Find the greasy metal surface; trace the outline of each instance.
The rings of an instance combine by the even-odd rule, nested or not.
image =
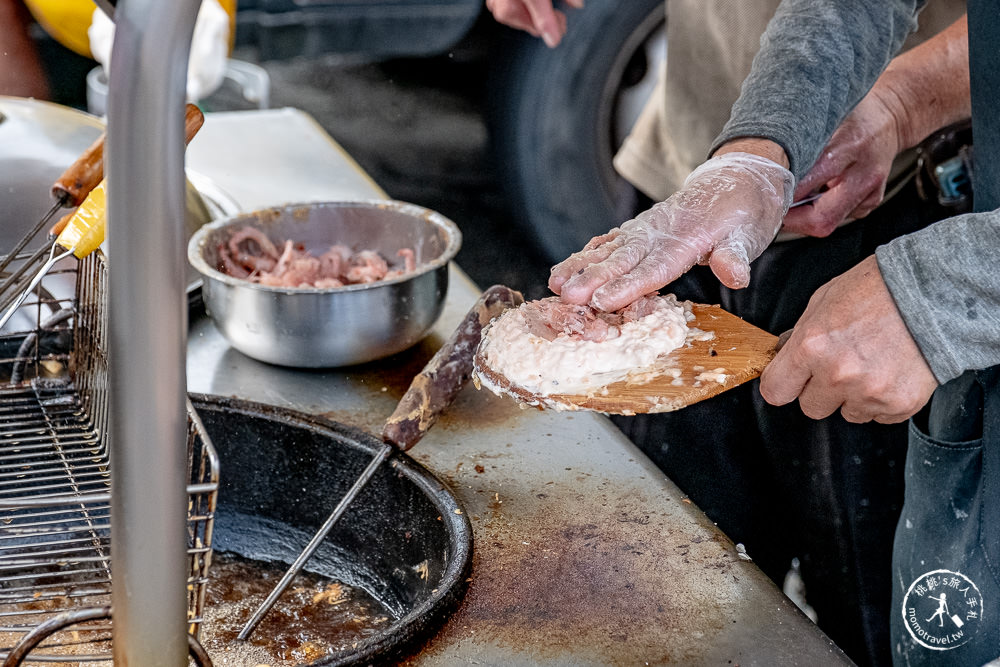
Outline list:
[[[0,180],[4,185],[0,218],[0,255],[15,245],[52,206],[55,201],[51,194],[52,185],[98,136],[106,126],[102,119],[72,108],[44,101],[6,96],[0,96],[0,115],[7,117],[0,125]],[[237,209],[231,196],[202,174],[191,172],[188,176],[186,226],[190,233],[209,220],[236,213]],[[29,251],[44,244],[46,235],[43,231],[27,247]]]
[[[689,664],[846,664],[842,654],[750,563],[740,560],[732,544],[602,416],[519,410],[507,402],[469,387],[414,450],[412,456],[448,481],[470,514],[477,546],[470,588],[457,613],[410,664],[626,664],[673,661]],[[375,429],[392,410],[408,379],[429,358],[430,350],[420,346],[380,364],[371,364],[339,373],[295,373],[260,364],[218,345],[218,335],[207,321],[193,322],[189,362],[191,386],[203,391],[242,395],[326,415],[367,430]]]
[[[72,108],[38,100],[0,96],[0,114],[6,118],[0,125],[0,181],[3,185],[0,212],[0,255],[5,254],[20,241],[52,206],[54,201],[50,191],[54,182],[100,134],[106,125],[101,119]],[[236,213],[237,209],[231,197],[205,176],[193,172],[189,174],[185,223],[189,234],[209,220]],[[51,273],[42,284],[60,299],[73,293],[73,281]],[[5,329],[9,331],[21,331],[32,327],[33,314],[23,307]],[[27,257],[44,246],[48,229],[46,225],[27,246],[23,256]],[[40,265],[40,261],[35,261],[33,270],[24,266],[26,262],[18,259],[10,269],[19,271],[25,267],[25,275],[32,275]],[[192,283],[198,281],[199,275],[191,268],[188,280]],[[73,263],[65,261],[60,267]]]
[[[740,559],[734,547],[607,419],[595,414],[563,414],[523,410],[469,386],[413,452],[413,457],[447,480],[470,515],[477,547],[469,590],[459,609],[408,665],[516,664],[580,664],[791,665],[850,664],[844,656],[753,564]],[[190,388],[210,393],[237,395],[333,417],[369,431],[376,430],[393,409],[404,388],[468,310],[478,293],[461,271],[452,266],[451,287],[444,311],[431,337],[410,350],[380,362],[329,372],[293,372],[255,362],[229,348],[208,320],[192,321],[188,362]],[[323,168],[337,179],[352,178],[353,163],[345,160]],[[202,161],[194,166],[210,175],[223,174],[229,166]],[[289,168],[295,147],[291,141],[286,154],[274,154],[279,171]],[[244,115],[234,135],[244,139],[254,117]],[[218,123],[214,141],[224,146],[226,127]]]

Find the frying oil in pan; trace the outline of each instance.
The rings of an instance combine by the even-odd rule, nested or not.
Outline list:
[[[258,626],[247,642],[236,640],[237,634],[283,573],[286,566],[282,564],[273,565],[249,560],[227,553],[216,553],[213,557],[200,639],[216,665],[243,666],[266,665],[278,667],[306,664],[351,648],[364,639],[378,632],[395,619],[386,607],[363,590],[307,572],[301,573]]]

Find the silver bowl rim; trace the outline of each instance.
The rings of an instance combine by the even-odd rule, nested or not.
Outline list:
[[[455,223],[440,213],[412,203],[389,199],[361,199],[353,200],[319,201],[286,204],[240,213],[207,223],[194,233],[188,243],[188,259],[197,271],[206,277],[233,287],[240,287],[267,292],[286,294],[322,294],[356,292],[365,291],[408,281],[446,266],[458,253],[462,240],[461,232]],[[420,264],[414,272],[390,279],[367,283],[328,288],[303,287],[289,288],[263,285],[225,274],[211,266],[203,257],[204,241],[208,235],[218,230],[238,224],[246,224],[262,214],[307,208],[368,208],[391,209],[401,213],[424,219],[445,232],[447,241],[444,251],[433,260]]]

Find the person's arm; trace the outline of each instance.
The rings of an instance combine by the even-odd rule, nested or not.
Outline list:
[[[762,38],[761,46],[726,125],[714,144],[713,155],[729,150],[726,143],[749,137],[763,138],[782,146],[795,178],[801,178],[815,161],[829,138],[847,114],[868,92],[908,35],[916,26],[916,18],[924,0],[783,0]]]
[[[762,397],[773,405],[784,405],[797,399],[804,415],[821,420],[839,410],[847,421],[861,423],[873,420],[883,423],[901,422],[914,414],[928,401],[938,383],[900,315],[873,257],[869,257],[848,271],[825,284],[814,293],[787,341],[762,374],[760,388]]]
[[[912,415],[924,404],[937,384],[947,382],[970,370],[986,368],[1000,363],[1000,284],[995,268],[995,249],[1000,246],[1000,211],[958,216],[897,239],[877,249],[877,254],[817,291],[789,340],[762,376],[761,393],[768,402],[781,405],[797,398],[807,415],[821,419],[839,408],[850,421],[897,421]],[[894,114],[900,122],[898,142],[915,142],[937,125],[968,113],[968,74],[955,70],[955,63],[967,62],[964,21],[957,23],[938,43],[909,59],[900,59],[886,72],[884,90],[891,105],[928,97],[922,104]],[[937,80],[940,90],[922,90],[922,85]]]
[[[997,271],[997,250],[1000,246],[1000,209],[989,212],[963,215],[936,223],[920,231],[899,238],[877,249],[876,255],[881,273],[907,326],[938,380],[945,383],[968,370],[986,368],[1000,363],[1000,277]]]
[[[995,249],[1000,247],[1000,211],[955,216],[877,248],[876,254],[817,290],[784,346],[762,374],[760,390],[766,401],[779,406],[797,399],[805,415],[819,419],[839,410],[848,421],[895,423],[913,415],[925,404],[938,384],[950,381],[966,371],[988,368],[1000,364],[1000,282],[996,269]]]
[[[821,237],[829,234],[845,220],[864,218],[881,203],[894,158],[898,152],[915,146],[935,130],[968,117],[971,113],[968,63],[967,22],[964,16],[951,26],[929,40],[894,59],[869,93],[849,115],[835,133],[817,161],[796,187],[795,199],[802,198],[825,187],[823,194],[813,204],[792,209],[785,218],[783,231]]]

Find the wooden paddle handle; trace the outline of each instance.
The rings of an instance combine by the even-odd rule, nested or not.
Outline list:
[[[790,338],[794,330],[795,329],[789,329],[779,335],[778,339],[775,345],[775,352],[780,351]]]
[[[104,165],[103,158],[106,133],[102,133],[98,138],[55,182],[52,187],[52,196],[65,207],[70,208],[79,206],[90,192],[104,178]],[[185,118],[186,143],[190,141],[204,123],[204,115],[194,104],[187,104]]]
[[[455,331],[415,378],[383,428],[382,439],[405,452],[416,444],[433,424],[444,409],[449,406],[471,376],[474,356],[480,342],[482,328],[506,309],[517,307],[524,301],[521,293],[501,285],[494,285],[483,293]]]
[[[99,139],[72,165],[63,174],[53,186],[52,194],[67,207],[78,207],[103,178],[103,151],[105,136],[103,132]],[[204,124],[204,115],[196,105],[188,103],[186,107],[185,116],[185,144],[189,143]],[[65,228],[74,213],[70,212],[58,220],[50,229],[50,235],[58,236]]]

